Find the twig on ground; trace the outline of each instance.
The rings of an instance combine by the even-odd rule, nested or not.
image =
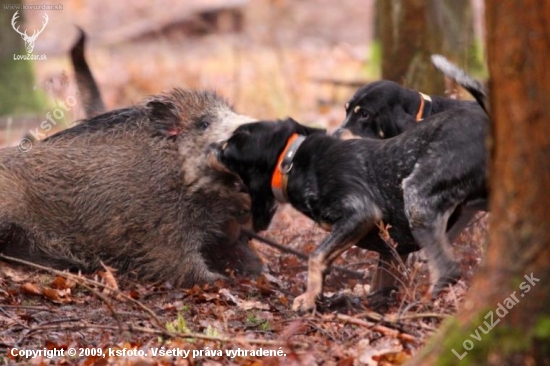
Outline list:
[[[332,316],[332,320],[336,319],[337,320],[356,325],[364,327],[369,329],[383,334],[387,336],[399,338],[411,342],[418,342],[417,338],[410,334],[404,332],[400,329],[393,329],[383,325],[370,322],[359,318],[346,315],[342,314],[335,314]]]
[[[431,313],[421,313],[417,314],[403,315],[397,317],[395,321],[411,320],[415,319],[426,318],[434,318],[445,319],[450,316],[449,314]],[[386,318],[385,321],[389,321]]]
[[[52,312],[56,312],[57,310],[58,309],[48,307],[46,306],[42,306],[22,305],[12,305],[2,304],[1,307],[6,308],[26,309],[33,310],[43,310]]]
[[[4,313],[8,318],[12,320],[19,325],[24,328],[28,328],[29,327],[15,318],[13,316],[3,309],[3,305],[1,306],[0,307],[0,312]]]
[[[372,329],[376,324],[372,322],[362,319],[360,319],[356,317],[335,313],[337,314],[331,314],[327,316],[321,317],[325,320],[338,320],[347,323],[356,325],[370,329]]]
[[[107,297],[100,293],[90,286],[84,283],[80,283],[80,285],[87,289],[95,296],[106,305],[115,320],[120,328],[122,328],[122,323],[116,311]]]
[[[62,277],[72,279],[84,287],[89,288],[87,285],[92,285],[101,287],[110,290],[112,295],[117,295],[133,303],[149,314],[150,317],[159,328],[164,329],[164,325],[153,311],[153,310],[142,303],[125,294],[120,291],[100,282],[88,279],[84,277],[66,272],[65,272],[24,260],[0,254],[0,258],[13,262],[25,265],[52,273]]]
[[[80,321],[83,319],[79,317],[78,318],[72,317],[74,318],[65,318],[50,320],[39,323],[38,326],[44,326],[54,324],[62,323],[67,322],[71,322]]]
[[[292,254],[303,260],[308,260],[309,256],[304,253],[288,247],[282,245],[272,240],[259,235],[252,231],[245,229],[242,230],[251,237],[278,250]],[[330,266],[329,269],[333,269],[345,274],[349,275],[355,278],[364,279],[366,274],[355,271],[339,266]]]
[[[220,337],[212,336],[196,333],[171,332],[163,329],[156,329],[130,325],[123,325],[122,331],[138,332],[173,338],[200,339],[202,340],[226,343],[253,344],[275,346],[284,346],[288,345],[288,341],[269,340],[259,339],[253,339],[238,337]],[[48,331],[74,331],[84,329],[119,330],[118,326],[94,324],[69,324],[65,325],[59,325],[37,326],[30,328],[26,336],[26,338],[36,333],[40,333]],[[307,348],[309,345],[298,342],[292,342],[293,347],[300,347]]]
[[[392,226],[388,224],[386,225],[381,221],[375,225],[377,225],[379,229],[379,235],[382,240],[386,243],[391,252],[393,256],[402,268],[401,268],[407,277],[409,272],[407,267],[396,250],[397,244],[390,235],[388,230]]]
[[[472,227],[480,221],[488,216],[488,213],[486,212],[484,212],[481,214],[474,220],[469,223],[468,222],[467,228],[471,228]]]

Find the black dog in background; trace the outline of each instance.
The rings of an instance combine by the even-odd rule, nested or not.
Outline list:
[[[414,90],[405,88],[394,82],[386,80],[380,80],[361,87],[345,105],[346,117],[340,128],[335,131],[335,135],[342,138],[351,137],[391,138],[414,126],[427,117],[449,110],[462,107],[476,109],[480,108],[479,104],[475,101],[458,100],[434,95],[429,96]]]
[[[405,88],[392,81],[382,80],[366,85],[358,90],[346,104],[346,117],[341,126],[335,131],[334,135],[342,139],[353,138],[377,138],[384,139],[394,137],[442,112],[448,111],[458,108],[466,108],[474,110],[483,109],[487,111],[486,97],[483,85],[440,55],[432,55],[432,62],[438,70],[464,88],[474,97],[477,101],[466,101],[437,96],[429,96],[414,90]],[[487,210],[486,201],[479,201],[459,206],[450,218],[447,230],[447,237],[450,242],[454,242],[475,216],[477,212]],[[372,288],[376,291],[395,286],[398,279],[399,273],[394,269],[399,265],[399,260],[393,256],[381,256],[379,260],[379,265]]]
[[[276,200],[289,202],[292,206],[331,231],[312,253],[309,260],[307,291],[293,301],[293,309],[299,311],[314,309],[316,299],[322,292],[324,272],[338,256],[354,245],[379,252],[387,256],[390,248],[379,236],[378,223],[390,224],[389,234],[398,244],[396,249],[400,256],[424,248],[430,268],[433,295],[460,278],[459,266],[449,253],[449,244],[446,234],[447,220],[457,206],[487,197],[485,137],[488,117],[480,108],[460,108],[449,112],[443,112],[391,139],[358,139],[342,140],[326,135],[324,130],[308,128],[290,119],[285,121],[252,123],[239,127],[227,142],[218,146],[216,152],[221,163],[240,176],[250,192],[253,202],[261,202],[258,206],[273,207]]]

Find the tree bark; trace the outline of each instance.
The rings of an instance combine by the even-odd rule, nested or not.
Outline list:
[[[441,53],[450,59],[463,65],[467,65],[468,69],[479,69],[479,61],[474,33],[472,8],[470,1],[443,0],[378,0],[376,4],[377,19],[376,34],[381,43],[382,55],[382,78],[394,81],[408,87],[422,91],[426,93],[443,95],[445,88],[444,80],[441,76],[431,65],[430,56],[435,53]]]
[[[413,359],[412,365],[451,365],[455,364],[492,365],[550,365],[550,140],[548,136],[550,117],[550,73],[548,62],[550,54],[550,2],[543,0],[486,0],[487,47],[489,63],[492,119],[492,142],[490,146],[490,204],[491,214],[488,247],[485,260],[475,276],[466,300],[456,317],[448,321],[417,358]]]

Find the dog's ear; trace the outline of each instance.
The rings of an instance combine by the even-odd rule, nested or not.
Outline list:
[[[325,134],[327,130],[318,128],[310,127],[306,126],[299,123],[290,117],[287,117],[284,121],[284,123],[292,125],[295,132],[301,135],[307,136],[316,133],[321,133]]]
[[[273,195],[265,188],[265,182],[258,180],[251,180],[249,190],[251,196],[253,223],[253,227],[255,231],[262,231],[267,229],[271,222],[277,208],[277,204]]]

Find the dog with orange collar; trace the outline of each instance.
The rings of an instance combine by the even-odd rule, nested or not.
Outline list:
[[[343,140],[327,135],[325,130],[306,127],[291,119],[275,122],[257,122],[240,126],[226,142],[215,146],[213,150],[218,160],[226,167],[241,177],[251,196],[254,219],[269,214],[277,201],[288,202],[296,209],[308,216],[330,232],[309,257],[307,291],[294,300],[293,309],[297,311],[307,311],[315,308],[316,300],[322,293],[324,273],[337,257],[354,245],[386,255],[392,249],[380,238],[377,226],[380,222],[390,225],[389,233],[398,245],[394,249],[401,256],[424,248],[428,260],[432,283],[431,292],[434,297],[448,285],[457,281],[461,275],[459,266],[450,253],[446,233],[447,220],[455,209],[474,200],[485,200],[487,196],[485,139],[488,117],[482,109],[461,108],[442,113],[392,139],[355,139]]]

